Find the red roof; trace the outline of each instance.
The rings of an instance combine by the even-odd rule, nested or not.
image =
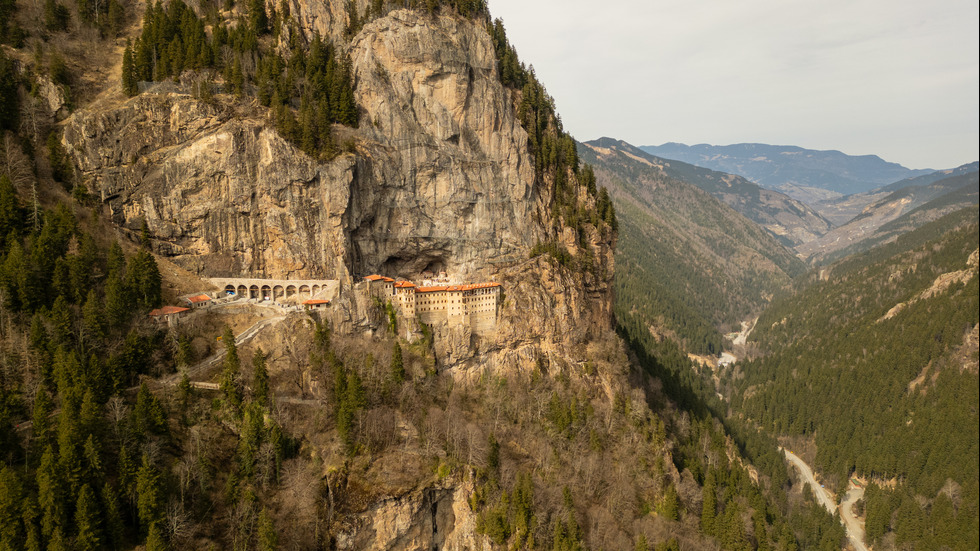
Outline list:
[[[158,309],[151,310],[149,315],[153,317],[157,317],[163,315],[177,314],[182,312],[189,311],[188,308],[173,306],[165,306]]]
[[[487,282],[485,283],[470,284],[464,285],[436,286],[421,287],[417,288],[417,292],[425,293],[426,292],[449,291],[455,292],[497,287],[501,286],[501,284],[496,282]]]
[[[302,302],[303,305],[314,305],[329,304],[329,300],[317,299],[310,299]]]
[[[193,304],[205,302],[212,300],[210,296],[203,294],[194,296],[190,297],[189,296],[186,300]]]
[[[462,286],[464,290],[472,290],[477,289],[498,287],[502,284],[495,282],[486,282],[484,283],[480,283],[465,285]]]
[[[447,286],[426,286],[422,287],[418,287],[417,292],[421,293],[432,292],[443,291],[447,290]]]
[[[416,286],[412,282],[408,281],[399,281],[394,284],[395,288],[415,288]]]
[[[364,277],[365,280],[372,281],[378,281],[383,279],[383,277],[377,274],[374,274]]]

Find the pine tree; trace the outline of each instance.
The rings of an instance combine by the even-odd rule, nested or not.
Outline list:
[[[24,490],[19,476],[15,470],[8,465],[4,465],[0,471],[0,549],[17,549],[23,544],[24,534],[24,527],[22,521],[21,508],[24,498]]]
[[[146,433],[163,434],[167,431],[167,420],[166,415],[160,402],[149,390],[145,382],[140,385],[136,402],[132,412],[133,424],[137,436],[142,438]]]
[[[101,512],[94,492],[88,484],[84,484],[79,491],[75,509],[75,523],[77,534],[75,541],[75,547],[81,551],[94,551],[101,548],[102,541]]]
[[[159,525],[161,523],[154,523],[149,528],[145,547],[146,551],[166,551],[167,545]]]
[[[13,62],[7,55],[5,50],[0,49],[0,130],[16,130],[19,117],[18,74]]]
[[[226,402],[236,410],[240,409],[242,398],[241,391],[239,385],[238,377],[240,369],[240,360],[238,354],[234,335],[230,327],[226,326],[222,338],[226,352],[225,357],[223,362],[224,368],[220,385],[221,390],[225,397]]]
[[[274,525],[267,511],[264,507],[260,512],[258,520],[258,551],[275,551],[278,547],[278,535]]]
[[[53,531],[49,537],[47,551],[71,551],[71,548],[64,534],[63,528],[59,525],[53,529]]]
[[[393,346],[391,366],[391,372],[393,380],[398,384],[404,382],[406,374],[403,360],[402,351],[399,343],[396,341]]]
[[[48,417],[53,409],[53,405],[47,392],[44,388],[40,388],[35,397],[34,405],[32,415],[32,432],[34,440],[37,445],[45,445],[50,436],[50,423]]]
[[[715,476],[713,471],[709,471],[702,489],[702,503],[701,528],[704,533],[714,535],[716,527],[717,501]]]
[[[23,225],[23,218],[21,214],[21,210],[18,204],[17,193],[12,182],[6,173],[0,174],[0,244],[4,244],[6,239],[11,237],[16,238]]]
[[[90,348],[99,346],[105,338],[105,322],[101,302],[94,289],[90,289],[87,296],[85,303],[82,309],[83,344]]]
[[[163,519],[163,490],[160,480],[160,474],[150,461],[148,456],[144,454],[136,479],[137,507],[138,517],[141,528],[151,533],[153,528]]]
[[[266,34],[269,30],[269,23],[264,0],[249,0],[248,5],[248,13],[249,19],[253,32],[257,35]]]
[[[105,508],[105,534],[107,542],[111,544],[114,548],[119,548],[123,545],[124,531],[124,526],[119,508],[117,492],[108,481],[103,485],[102,492],[102,502]]]
[[[132,97],[138,93],[138,84],[137,69],[134,62],[133,55],[133,50],[130,42],[128,39],[124,51],[122,65],[122,83],[123,91],[127,96]]]
[[[269,377],[264,354],[261,349],[257,349],[253,357],[253,398],[257,404],[263,407],[269,407]]]
[[[156,262],[151,253],[142,248],[131,261],[126,273],[126,284],[133,292],[140,305],[146,308],[158,308],[162,301],[161,288],[162,278]]]
[[[47,538],[53,538],[55,531],[59,531],[65,517],[64,500],[64,486],[57,463],[57,459],[52,446],[48,445],[42,455],[39,467],[36,473],[36,477],[38,492],[38,503],[42,515],[41,520],[42,534]]]
[[[680,506],[679,497],[673,484],[668,484],[660,504],[659,513],[666,518],[670,520],[679,520],[679,510]]]

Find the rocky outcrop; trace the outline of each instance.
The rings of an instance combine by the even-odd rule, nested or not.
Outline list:
[[[513,340],[556,341],[582,338],[587,331],[576,319],[584,314],[608,328],[612,246],[595,232],[590,237],[596,269],[573,281],[543,261],[527,261],[532,245],[550,238],[550,187],[536,182],[526,134],[516,116],[515,91],[504,88],[497,77],[495,54],[490,37],[479,22],[450,15],[435,16],[399,9],[366,25],[348,46],[361,122],[357,131],[336,125],[335,134],[354,143],[354,149],[325,162],[315,161],[284,140],[269,123],[267,109],[219,95],[214,103],[201,102],[173,85],[161,85],[112,107],[78,111],[65,123],[64,142],[89,187],[99,194],[116,222],[135,231],[145,218],[156,250],[188,270],[204,276],[298,277],[339,279],[345,291],[361,276],[375,272],[412,278],[425,270],[448,270],[464,280],[496,280],[503,282],[512,301],[505,310],[499,337],[486,345],[490,350],[512,347]],[[297,7],[300,22],[316,9],[318,24],[336,20],[336,2]],[[350,297],[344,319],[354,323],[365,315]],[[575,232],[570,230],[556,237],[575,243]],[[450,365],[462,362],[464,354],[450,354]],[[338,31],[331,26],[319,31],[336,38]],[[516,323],[506,321],[512,310]]]
[[[492,548],[487,537],[476,533],[476,516],[467,500],[474,490],[472,479],[458,484],[438,484],[378,502],[360,515],[351,530],[339,534],[337,538],[337,548],[343,550],[417,550],[474,551]]]
[[[203,102],[173,85],[162,85],[111,106],[79,110],[64,123],[63,140],[89,189],[98,194],[115,223],[136,233],[145,219],[155,251],[192,272],[206,277],[313,278],[340,280],[340,294],[324,314],[339,333],[385,326],[375,302],[354,288],[361,276],[376,273],[415,280],[422,271],[448,271],[462,281],[498,281],[503,287],[495,333],[478,336],[467,328],[433,327],[436,368],[464,380],[478,378],[486,369],[509,373],[585,364],[590,339],[612,338],[611,291],[613,249],[611,231],[587,225],[576,231],[552,219],[550,184],[536,179],[526,133],[516,115],[520,92],[505,88],[497,78],[495,50],[482,22],[451,15],[434,16],[399,9],[369,23],[344,47],[348,52],[360,116],[358,129],[334,126],[333,133],[346,152],[323,162],[309,157],[278,135],[265,108],[220,94],[211,102]],[[465,483],[413,483],[410,488],[373,495],[356,525],[336,539],[340,549],[484,549],[466,498],[473,492]],[[314,29],[338,42],[343,30],[342,1],[292,4],[291,10],[308,39]],[[565,267],[549,255],[529,256],[535,243],[562,242],[572,257]],[[582,190],[582,204],[595,201]]]
[[[145,93],[108,110],[78,112],[65,124],[65,141],[87,181],[111,207],[114,220],[133,229],[145,217],[159,251],[189,269],[207,275],[338,277],[375,271],[413,277],[426,268],[448,269],[462,275],[477,271],[496,256],[523,255],[542,235],[531,214],[549,200],[534,189],[533,169],[526,149],[526,135],[515,116],[511,95],[497,80],[493,48],[487,33],[472,21],[446,16],[433,19],[403,9],[367,25],[349,47],[362,126],[355,136],[358,150],[319,164],[282,139],[267,123],[264,108],[232,105],[227,97],[213,106],[171,89]]]

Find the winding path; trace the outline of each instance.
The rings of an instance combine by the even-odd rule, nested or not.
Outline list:
[[[848,539],[856,551],[870,551],[864,542],[864,530],[863,523],[854,515],[853,507],[856,502],[863,497],[864,488],[851,486],[838,507],[835,503],[833,494],[818,483],[812,470],[804,461],[792,452],[780,447],[789,462],[794,465],[804,478],[805,483],[809,485],[813,494],[819,503],[828,510],[831,514],[840,513],[841,522],[844,526]]]

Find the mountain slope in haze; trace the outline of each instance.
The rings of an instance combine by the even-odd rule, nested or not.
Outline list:
[[[800,245],[797,250],[803,257],[816,261],[825,262],[868,249],[952,212],[980,202],[980,173],[973,171],[944,178],[922,186],[915,185],[905,186],[889,193],[866,206],[860,214],[848,222],[835,228],[820,238]]]
[[[809,276],[793,294],[777,299],[759,318],[751,338],[764,354],[760,359],[738,363],[724,378],[732,409],[776,435],[797,437],[797,442],[812,441],[816,446],[815,462],[830,487],[842,488],[852,474],[888,484],[889,489],[870,486],[866,498],[868,543],[931,549],[977,549],[980,452],[978,378],[978,233],[980,212],[975,206],[951,214],[904,235],[892,243],[850,257]]]
[[[721,352],[720,328],[725,331],[738,327],[738,322],[764,305],[768,298],[787,285],[792,277],[802,272],[803,266],[793,254],[759,226],[694,185],[673,178],[650,160],[620,149],[608,140],[603,148],[593,142],[578,145],[581,158],[593,165],[598,183],[606,188],[616,208],[620,227],[616,258],[615,292],[618,322],[622,325],[632,320],[646,326],[659,325],[674,333],[690,352],[716,355]]]
[[[784,244],[790,247],[813,240],[829,231],[832,225],[807,205],[777,191],[766,189],[737,175],[723,173],[682,162],[657,157],[623,141],[610,138],[601,138],[586,143],[593,147],[615,149],[636,160],[659,168],[668,176],[694,185],[714,196],[730,207],[766,229]]]
[[[813,202],[810,206],[836,226],[843,225],[858,216],[868,206],[885,198],[891,193],[907,187],[919,187],[926,186],[944,179],[977,171],[980,167],[980,163],[974,162],[952,169],[936,171],[925,175],[904,179],[870,191]]]
[[[980,161],[975,161],[952,169],[938,170],[930,173],[915,177],[903,179],[881,188],[881,191],[891,192],[910,187],[920,187],[927,186],[945,179],[966,174],[980,170]]]
[[[668,159],[675,159],[699,166],[742,176],[765,187],[782,191],[790,196],[809,203],[815,200],[862,192],[903,179],[933,172],[930,170],[912,170],[895,163],[887,162],[874,155],[851,156],[838,151],[811,150],[798,147],[747,143],[722,146],[703,144],[690,146],[678,143],[667,143],[659,146],[642,146],[643,151]]]

